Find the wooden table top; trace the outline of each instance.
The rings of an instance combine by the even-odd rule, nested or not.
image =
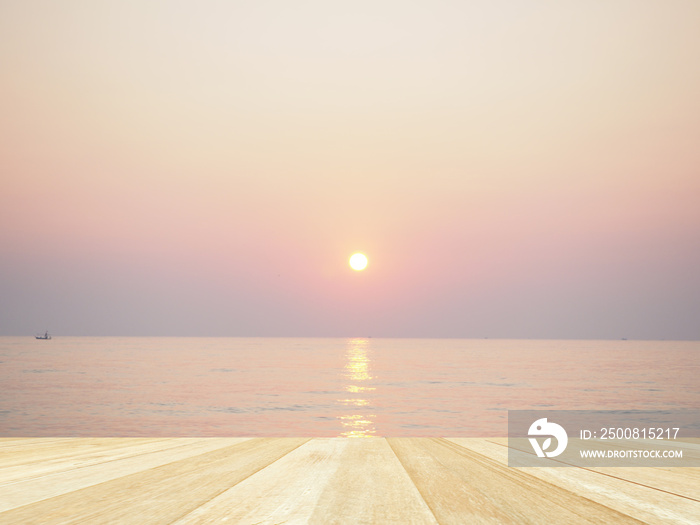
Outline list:
[[[700,523],[700,468],[508,468],[506,438],[27,438],[1,438],[0,443],[0,524],[191,524],[368,523],[372,524],[561,523]]]

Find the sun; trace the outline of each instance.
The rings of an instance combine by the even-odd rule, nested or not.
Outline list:
[[[360,271],[364,270],[366,268],[368,261],[367,257],[361,253],[355,253],[350,257],[349,262],[350,265],[353,270]]]

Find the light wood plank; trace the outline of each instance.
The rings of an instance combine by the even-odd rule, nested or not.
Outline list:
[[[155,449],[152,443],[139,443],[127,448],[127,455],[122,446],[117,446],[113,455],[107,450],[101,449],[99,456],[84,464],[79,463],[84,459],[79,455],[76,459],[76,465],[71,465],[71,458],[62,460],[59,471],[55,465],[31,462],[23,470],[21,466],[11,467],[8,478],[0,477],[0,511],[4,511],[85,488],[187,458],[229,446],[233,443],[224,439],[210,439],[198,438],[192,441],[186,439],[183,445],[179,438],[157,444]],[[232,438],[237,442],[250,438]],[[70,448],[72,442],[64,442]],[[91,438],[77,438],[89,440]],[[117,441],[117,445],[123,444]]]
[[[634,484],[644,485],[662,491],[668,492],[700,502],[700,467],[665,468],[657,467],[652,468],[638,467],[597,467],[585,469],[587,470],[622,479]],[[472,438],[447,438],[448,440],[474,451],[481,453],[507,466],[508,459],[507,444],[497,443],[490,439]],[[567,468],[563,473],[575,473],[578,469],[570,470]]]
[[[686,494],[697,493],[700,469],[690,468],[658,469],[641,467],[585,469],[576,467],[546,468],[527,467],[515,469],[533,477],[552,484],[646,523],[689,524],[697,524],[700,517],[700,502],[687,498]],[[505,466],[507,465],[507,447],[499,440],[467,438],[449,438],[450,441]],[[674,494],[668,489],[679,489],[681,494]]]
[[[699,489],[700,469],[619,468],[613,469],[549,468],[507,468],[507,439],[452,438],[448,439],[408,438],[326,439],[284,438],[101,438],[97,439],[11,438],[0,440],[0,503],[6,510],[0,513],[0,524],[143,523],[286,523],[590,523],[700,523],[700,501],[693,499]]]
[[[353,439],[339,438],[317,438],[232,488],[177,522],[178,525],[220,523],[224,521],[240,524],[304,523],[319,524],[375,524],[436,524],[435,519],[386,441],[380,438]]]
[[[45,525],[82,523],[99,524],[150,524],[171,523],[290,452],[308,440],[304,438],[259,438],[247,440],[228,446],[123,476],[0,513],[0,523],[7,524],[41,523]]]
[[[175,449],[184,453],[189,450],[193,450],[192,454],[203,447],[208,448],[217,444],[211,440],[207,442],[205,438],[178,438],[151,440],[124,438],[96,439],[87,438],[77,438],[54,443],[49,447],[42,443],[28,445],[22,453],[6,452],[0,455],[0,486],[11,482],[38,478],[49,474],[113,462],[132,457],[140,456],[148,463],[166,451]],[[221,447],[232,444],[225,441],[218,441]],[[152,455],[148,459],[143,456]]]
[[[434,524],[438,522],[386,440],[375,438],[351,439],[340,458],[341,465],[323,493],[312,517],[312,523],[361,523]]]
[[[499,462],[443,439],[423,438],[396,438],[388,440],[425,500],[441,524],[456,523],[611,523],[641,523],[626,515],[548,482],[504,465]]]
[[[101,451],[115,451],[121,448],[130,448],[143,446],[149,443],[158,444],[165,444],[172,440],[167,438],[18,438],[11,440],[0,440],[0,469],[18,465],[27,466],[33,463],[48,463],[54,460],[64,458],[76,458],[83,454],[89,454]]]

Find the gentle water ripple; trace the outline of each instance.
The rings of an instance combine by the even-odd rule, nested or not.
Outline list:
[[[700,407],[700,392],[697,387],[700,350],[699,342],[458,340],[225,338],[55,338],[51,341],[0,337],[0,436],[491,436],[507,434],[507,409],[564,409],[647,410]]]

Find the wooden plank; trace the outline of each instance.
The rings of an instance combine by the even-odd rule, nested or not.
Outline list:
[[[0,469],[20,465],[29,465],[33,463],[46,463],[58,458],[73,458],[85,453],[90,453],[101,450],[113,451],[123,447],[132,447],[144,445],[148,443],[166,443],[168,438],[130,438],[126,439],[118,438],[16,438],[11,441],[5,440],[0,440]]]
[[[644,485],[662,491],[668,492],[700,502],[700,468],[696,467],[665,468],[657,467],[653,468],[635,467],[599,467],[586,469],[598,473],[628,481],[632,484]],[[469,449],[483,454],[506,465],[508,459],[507,446],[503,443],[495,443],[492,439],[470,438],[446,438],[450,441]],[[574,473],[578,469],[567,470],[563,473]]]
[[[686,497],[698,492],[700,469],[695,468],[679,468],[667,469],[635,467],[631,468],[584,469],[572,467],[560,468],[543,468],[529,467],[515,469],[533,477],[552,484],[634,518],[648,523],[689,524],[696,524],[700,515],[700,502]],[[504,466],[507,465],[507,447],[499,440],[467,438],[450,438],[449,441],[490,459]],[[671,490],[680,490],[678,495]]]
[[[56,472],[67,471],[136,456],[144,456],[148,454],[162,455],[163,451],[174,449],[196,449],[213,445],[213,441],[205,442],[204,438],[179,438],[146,440],[127,438],[96,439],[88,438],[77,438],[55,442],[48,446],[44,443],[27,443],[23,450],[15,452],[4,452],[0,454],[0,485],[24,479],[38,478]],[[219,446],[227,446],[224,440]]]
[[[231,441],[224,439],[212,439],[198,438],[194,440],[185,439],[184,444],[178,439],[157,443],[139,443],[127,448],[127,455],[122,446],[116,447],[114,455],[110,454],[109,450],[101,449],[99,456],[82,465],[83,456],[78,456],[75,465],[71,465],[70,456],[61,462],[59,471],[54,469],[55,465],[31,462],[24,469],[20,466],[10,467],[7,478],[0,478],[0,511],[4,511],[108,481],[176,461],[205,453],[231,445]],[[67,441],[63,443],[67,449],[65,453],[69,453],[76,441]],[[128,444],[129,438],[114,442],[118,445]],[[84,440],[89,442],[90,438],[78,438],[79,442]],[[233,438],[237,442],[249,438]]]
[[[700,467],[660,468],[652,468],[636,467],[632,468],[616,467],[597,467],[589,470],[604,475],[621,479],[631,483],[647,486],[693,500],[700,503]]]
[[[699,489],[700,469],[649,469],[507,468],[507,440],[465,438],[443,439],[415,438],[320,439],[268,438],[73,438],[0,439],[0,505],[5,505],[0,524],[117,523],[277,523],[281,522],[316,523],[607,523],[698,523],[700,502],[693,498]]]
[[[178,525],[220,523],[225,520],[232,523],[311,523],[325,524],[344,523],[353,524],[372,523],[391,524],[436,524],[435,519],[386,441],[380,438],[353,439],[339,438],[317,438],[225,492],[177,522]]]
[[[0,522],[6,525],[15,524],[40,523],[44,525],[81,523],[102,524],[151,524],[170,523],[185,515],[234,485],[282,457],[308,440],[304,438],[259,438],[247,440],[228,446],[137,472],[123,475],[111,480],[71,491],[64,494],[0,513]]]
[[[424,438],[396,438],[388,440],[421,494],[441,524],[462,523],[641,523],[629,516],[551,483],[528,474],[444,439]]]
[[[356,523],[437,524],[437,521],[393,451],[385,439],[368,438],[366,439],[351,439],[340,458],[341,467],[337,471],[322,494],[311,520],[312,523]]]

